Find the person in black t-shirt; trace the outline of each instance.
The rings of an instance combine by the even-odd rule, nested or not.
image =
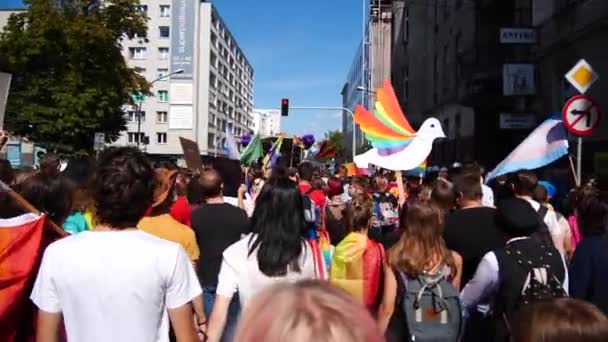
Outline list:
[[[222,258],[223,251],[231,245],[241,239],[241,236],[247,234],[249,230],[249,225],[247,214],[241,209],[232,205],[225,203],[223,197],[223,182],[221,176],[215,169],[203,171],[199,178],[200,189],[206,201],[192,213],[192,226],[195,231],[198,245],[203,252],[197,266],[197,272],[203,291],[206,315],[210,317],[215,295]],[[223,339],[228,341],[232,340],[240,309],[238,296],[234,296],[231,302]]]
[[[463,257],[463,265],[462,286],[464,287],[473,276],[480,261],[487,252],[504,246],[505,240],[495,223],[495,209],[482,206],[482,190],[478,175],[472,174],[462,174],[455,179],[454,188],[456,195],[457,210],[447,215],[444,236],[448,249],[458,252]]]
[[[463,261],[463,270],[461,282],[463,288],[473,277],[479,263],[485,254],[504,245],[505,239],[495,223],[496,209],[482,206],[482,190],[478,174],[474,173],[460,174],[454,181],[454,190],[456,194],[456,202],[457,210],[446,215],[446,225],[444,231],[444,238],[447,248],[461,254]],[[481,312],[486,306],[481,306],[476,310],[471,311],[462,341],[490,341],[493,334],[491,318]]]

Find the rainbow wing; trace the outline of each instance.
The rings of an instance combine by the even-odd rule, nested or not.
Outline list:
[[[378,89],[374,112],[372,114],[358,104],[355,109],[354,119],[364,133],[366,137],[371,143],[373,147],[377,149],[380,155],[391,155],[404,149],[412,140],[417,135],[402,112],[392,86],[389,81],[385,81],[383,87]]]

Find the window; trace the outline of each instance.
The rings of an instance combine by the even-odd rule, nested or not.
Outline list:
[[[454,80],[453,85],[456,89],[461,76],[461,68],[460,57],[462,53],[460,50],[461,50],[461,34],[460,32],[455,36],[454,47]]]
[[[443,79],[442,84],[443,82],[443,90],[444,94],[446,93],[449,88],[448,75],[448,64],[449,58],[448,54],[449,50],[447,43],[444,47],[443,52],[443,76],[442,74]]]
[[[211,32],[211,45],[217,47],[217,35],[213,32]]]
[[[210,114],[209,119],[209,126],[211,127],[215,127],[216,123],[216,118],[215,114]]]
[[[129,55],[130,59],[138,60],[142,60],[146,58],[147,49],[144,47],[131,47],[133,48],[129,48]]]
[[[211,73],[210,76],[210,86],[213,88],[217,88],[217,78],[215,74]]]
[[[148,8],[148,6],[146,5],[137,5],[135,10],[147,16]]]
[[[408,42],[409,36],[409,8],[407,5],[404,9],[403,20],[403,42],[406,43]]]
[[[167,68],[158,68],[157,71],[157,78],[159,79],[165,77],[169,74],[169,72]]]
[[[159,26],[159,37],[162,38],[169,38],[170,34],[169,26]]]
[[[168,102],[169,100],[168,91],[166,90],[159,90],[158,93],[158,101],[161,102]]]
[[[159,55],[159,59],[162,60],[167,60],[169,57],[169,48],[165,47],[160,47],[162,48],[158,48]]]
[[[165,132],[161,133],[157,133],[157,144],[167,144],[167,133],[163,133]]]
[[[403,72],[403,101],[407,101],[409,96],[409,71],[407,67],[406,67]]]
[[[157,111],[157,123],[167,123],[168,121],[168,113],[165,111]]]
[[[215,147],[215,135],[213,133],[209,133],[208,136],[208,144],[209,148],[211,148]]]
[[[216,54],[212,51],[210,53],[210,63],[212,66],[217,68],[217,58]]]
[[[210,106],[214,107],[214,109],[217,105],[217,97],[214,93],[210,93],[209,95],[210,97],[209,102]]]
[[[160,5],[160,17],[170,17],[170,5]]]
[[[129,131],[127,135],[128,143],[142,143],[144,140],[144,133],[130,132]]]
[[[128,116],[128,121],[131,122],[137,122],[138,120],[138,118],[137,111],[129,111],[127,112]],[[145,122],[145,111],[141,111],[139,116],[141,117],[141,122]]]
[[[214,14],[212,14],[211,19],[211,23],[212,27],[217,27],[217,23],[218,23],[217,19]]]

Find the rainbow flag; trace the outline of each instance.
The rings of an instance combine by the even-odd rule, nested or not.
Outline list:
[[[336,247],[333,254],[329,280],[332,285],[341,288],[350,293],[358,300],[370,309],[374,309],[380,289],[384,257],[385,259],[383,246],[370,239],[364,234],[352,232],[343,239]]]
[[[421,177],[425,175],[426,173],[427,165],[428,163],[426,159],[423,163],[422,163],[417,167],[411,170],[406,171],[405,173],[408,175],[420,176]]]
[[[2,341],[15,341],[17,335],[21,333],[33,334],[34,323],[33,318],[34,305],[28,300],[36,273],[42,249],[45,215],[24,214],[20,216],[7,219],[0,219],[0,330],[2,337]]]
[[[344,164],[347,170],[347,175],[348,177],[359,176],[367,176],[372,175],[376,172],[375,171],[372,167],[366,168],[358,168],[355,163],[347,163],[349,164]]]
[[[355,108],[354,119],[374,148],[378,149],[379,154],[385,156],[389,156],[406,148],[413,140],[416,135],[416,131],[412,127],[402,111],[390,81],[385,81],[382,87],[377,90],[375,108],[372,113],[368,112],[364,107],[358,104]]]

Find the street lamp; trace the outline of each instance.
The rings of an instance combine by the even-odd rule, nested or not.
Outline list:
[[[139,151],[141,139],[140,134],[141,136],[141,112],[142,108],[143,98],[141,98],[138,105],[137,110],[137,121],[138,125],[137,134],[137,148]],[[178,69],[173,72],[166,75],[164,75],[150,82],[150,86],[154,84],[154,83],[165,79],[174,75],[183,73],[185,69]]]
[[[373,91],[361,86],[358,86],[356,89],[361,92],[367,93],[370,94],[375,95],[378,94],[374,91]]]

